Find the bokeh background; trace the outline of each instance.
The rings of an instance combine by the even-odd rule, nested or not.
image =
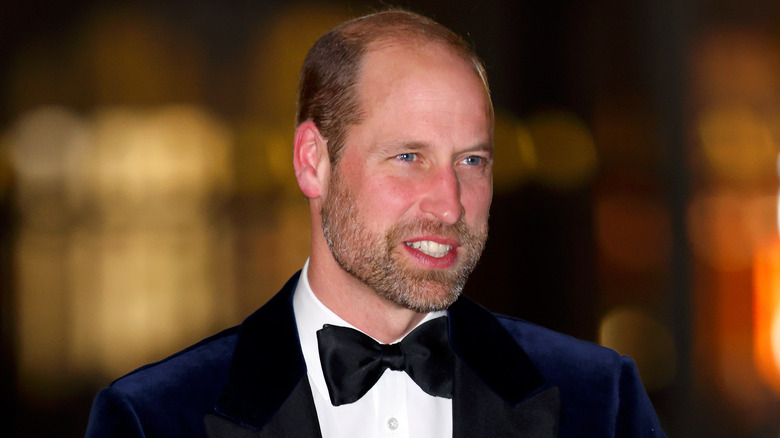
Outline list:
[[[769,0],[506,1],[424,0],[415,2],[178,0],[114,1],[3,0],[0,9],[0,395],[3,429],[12,436],[82,436],[94,392],[115,378],[147,362],[160,359],[220,329],[238,323],[271,296],[306,261],[308,240],[307,204],[295,185],[290,161],[296,75],[304,54],[315,38],[340,20],[395,4],[430,15],[470,39],[487,65],[497,111],[495,187],[490,239],[482,261],[470,281],[466,292],[489,308],[609,346],[634,358],[669,437],[776,437],[780,435],[780,240],[778,236],[778,159],[780,135],[780,3]]]

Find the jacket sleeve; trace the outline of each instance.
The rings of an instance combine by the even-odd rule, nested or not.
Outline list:
[[[85,437],[90,438],[106,437],[117,438],[133,438],[146,437],[134,407],[121,392],[112,387],[106,387],[98,393],[92,406]]]
[[[616,437],[666,438],[666,436],[662,430],[654,409],[640,379],[636,365],[630,357],[624,356],[621,359],[621,366],[619,382],[619,403],[616,422]]]

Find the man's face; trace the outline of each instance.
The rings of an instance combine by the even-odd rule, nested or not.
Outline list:
[[[343,269],[384,297],[404,307],[423,312],[446,308],[456,299],[479,258],[486,240],[488,215],[492,194],[492,125],[486,91],[480,80],[466,62],[439,46],[429,44],[412,50],[396,44],[368,52],[363,62],[363,71],[358,87],[365,118],[361,124],[350,127],[341,159],[333,173],[322,207],[322,226],[332,255]]]

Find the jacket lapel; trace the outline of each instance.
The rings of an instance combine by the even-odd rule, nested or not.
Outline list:
[[[240,329],[238,341],[234,354],[227,386],[218,400],[214,413],[207,415],[205,419],[208,436],[212,438],[231,437],[275,438],[280,437],[321,437],[320,430],[298,338],[292,304],[292,297],[300,272],[291,278],[278,294],[256,312],[245,320]]]
[[[320,438],[321,434],[308,380],[302,379],[288,398],[279,408],[266,424],[262,425],[250,424],[215,413],[206,415],[205,424],[208,438]]]
[[[451,343],[456,356],[453,396],[453,434],[455,438],[492,437],[556,437],[559,423],[560,397],[558,388],[549,386],[523,350],[491,313],[467,298],[462,297],[449,308]],[[220,397],[214,411],[205,418],[207,435],[212,438],[236,437],[241,438],[320,438],[321,434],[298,337],[292,305],[292,296],[298,280],[299,273],[291,278],[278,294],[245,321],[241,327],[227,386]]]
[[[492,314],[469,299],[462,297],[449,309],[451,343],[456,356],[453,395],[453,434],[455,438],[480,437],[555,437],[558,433],[560,409],[560,396],[558,387],[549,386],[523,350]]]

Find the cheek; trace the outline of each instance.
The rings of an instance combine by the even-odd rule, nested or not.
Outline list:
[[[461,196],[461,202],[464,207],[467,222],[474,223],[487,221],[492,200],[492,184],[488,183],[481,184],[463,189]]]
[[[407,212],[411,209],[420,190],[416,183],[406,179],[400,179],[389,177],[364,180],[359,189],[359,195],[357,199],[359,203],[358,208],[364,218],[376,225],[385,225],[394,223]],[[372,228],[372,223],[367,225]]]

